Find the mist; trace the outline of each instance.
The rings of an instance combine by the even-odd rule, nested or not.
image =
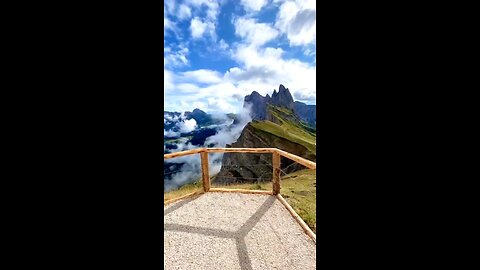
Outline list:
[[[226,125],[221,125],[215,135],[213,135],[207,138],[203,146],[196,146],[189,143],[181,142],[176,145],[175,152],[194,149],[201,147],[205,147],[212,146],[216,148],[223,148],[228,144],[235,142],[239,137],[244,128],[252,119],[250,115],[251,107],[248,106],[243,108],[241,112],[236,115],[237,119],[237,123],[233,126],[233,121]],[[170,166],[184,163],[179,168],[169,175],[164,177],[164,192],[173,190],[183,185],[194,181],[200,179],[201,175],[201,161],[200,157],[198,154],[192,155],[169,159],[164,162],[165,166]],[[220,171],[223,157],[223,153],[211,153],[208,155],[209,159],[209,174],[212,175],[216,174]],[[227,117],[224,118],[227,122]],[[215,117],[222,117],[218,115]]]

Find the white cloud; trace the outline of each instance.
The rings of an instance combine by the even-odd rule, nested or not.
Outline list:
[[[178,123],[177,126],[179,127],[179,131],[182,133],[187,133],[193,131],[197,127],[196,120],[194,119],[190,119]]]
[[[202,6],[206,7],[207,18],[210,20],[215,20],[219,12],[219,4],[218,0],[188,0],[184,2],[189,4],[189,5],[194,7],[198,9],[204,9]]]
[[[235,33],[240,37],[244,38],[244,41],[255,46],[259,46],[264,44],[278,36],[278,31],[273,28],[269,25],[265,23],[257,23],[254,19],[246,18],[239,18],[234,20],[235,28]]]
[[[286,60],[282,58],[283,52],[280,48],[268,48],[263,49],[252,46],[247,46],[243,45],[238,47],[234,55],[234,59],[241,64],[241,67],[235,67],[228,70],[224,77],[241,89],[249,89],[251,91],[255,90],[264,95],[268,93],[271,95],[273,88],[277,88],[279,84],[283,84],[291,90],[292,94],[299,92],[310,95],[315,95],[316,83],[316,67],[295,59],[290,59]]]
[[[172,23],[168,18],[164,17],[164,32],[165,34],[165,30],[173,28],[172,27]]]
[[[182,96],[181,100],[178,101],[178,103],[180,106],[180,107],[188,110],[192,110],[193,108],[197,108],[203,111],[208,112],[208,108],[205,102],[200,101],[198,100],[203,100],[203,98],[197,99],[199,98],[195,98],[199,94],[193,94],[189,96]]]
[[[166,17],[164,17],[164,36],[168,36],[169,33],[172,32],[177,36],[179,36],[179,31],[175,23]]]
[[[200,69],[198,70],[183,72],[181,76],[185,79],[189,81],[192,81],[200,83],[220,83],[222,80],[222,76],[219,72],[211,70],[204,69]]]
[[[197,17],[196,17],[191,20],[190,28],[192,37],[197,39],[202,37],[207,28],[207,23],[203,22]]]
[[[316,55],[316,51],[314,47],[313,50],[311,49],[306,48],[308,49],[304,50],[304,55],[308,56],[312,56]]]
[[[311,91],[300,92],[296,91],[298,92],[294,92],[293,96],[295,100],[306,101],[315,101],[316,95],[316,93]]]
[[[188,6],[184,4],[182,4],[179,6],[178,13],[178,18],[182,20],[187,19],[191,17],[191,8]]]
[[[219,47],[223,50],[225,50],[229,48],[229,46],[222,38],[219,43]]]
[[[280,9],[274,24],[259,22],[253,17],[232,17],[236,36],[241,40],[227,44],[224,39],[209,43],[213,53],[226,54],[238,65],[233,65],[223,73],[209,69],[192,69],[180,72],[173,72],[171,67],[190,65],[188,57],[189,53],[178,48],[167,53],[165,57],[167,64],[173,64],[166,67],[167,71],[164,84],[165,109],[171,111],[183,111],[198,108],[208,113],[221,112],[240,112],[243,105],[243,97],[255,90],[263,95],[270,94],[282,84],[289,88],[296,100],[305,101],[314,101],[316,94],[316,73],[315,60],[306,62],[291,58],[282,48],[276,47],[272,41],[285,37],[290,45],[301,46],[303,54],[310,57],[315,56],[316,20],[316,5],[314,1],[294,0],[296,1],[276,1]],[[191,8],[190,15],[194,15],[190,23],[191,36],[195,39],[200,39],[215,36],[215,26],[219,10],[219,2],[207,0],[186,0],[181,4],[177,4],[176,8],[177,12],[181,9],[182,4]],[[261,10],[268,1],[263,1],[259,3],[251,3],[250,11]],[[201,10],[207,13],[205,17],[198,17]],[[243,1],[242,5],[249,5],[248,1]]]
[[[176,137],[180,135],[180,133],[179,132],[175,132],[171,130],[164,130],[164,136],[167,137]]]
[[[281,5],[277,16],[275,25],[282,33],[286,35],[291,45],[297,46],[310,44],[314,44],[316,41],[316,5],[315,1],[309,0],[297,0],[295,1],[286,1]]]
[[[165,104],[166,110],[180,111],[198,108],[208,112],[239,112],[243,105],[243,97],[255,90],[263,95],[272,94],[273,90],[278,88],[279,84],[284,84],[298,100],[315,100],[316,90],[316,67],[295,59],[282,59],[283,51],[278,48],[269,48],[261,49],[251,46],[237,47],[235,58],[241,66],[231,68],[223,74],[208,70],[197,70],[176,74],[166,73],[166,81],[171,82],[172,88],[166,89]]]
[[[170,47],[165,47],[164,50],[164,66],[170,67],[174,67],[183,66],[188,64],[188,61],[187,56],[189,52],[188,48],[182,45],[180,45],[178,50],[177,51],[173,51]]]
[[[244,108],[237,114],[238,120],[238,124],[233,127],[229,126],[222,128],[214,135],[207,138],[205,142],[205,146],[212,144],[216,147],[224,147],[228,144],[232,143],[237,140],[246,124],[252,120],[250,114],[250,108]]]
[[[165,0],[164,3],[164,11],[168,11],[166,12],[165,13],[165,14],[170,13],[168,14],[173,14],[175,9],[175,1],[173,0]]]
[[[188,0],[183,3],[189,6],[198,11],[205,11],[207,15],[203,18],[196,17],[191,20],[190,26],[190,30],[191,34],[194,39],[199,39],[208,34],[215,42],[217,38],[216,33],[216,25],[217,17],[219,13],[219,2],[215,0]],[[193,11],[190,12],[193,13]]]
[[[173,80],[172,76],[173,78],[172,72],[166,69],[164,69],[164,92],[170,91],[170,90],[174,88]]]
[[[190,83],[176,83],[176,89],[180,91],[181,91],[182,94],[186,94],[190,93],[195,94],[197,91],[198,93],[199,88],[196,84]]]
[[[164,162],[168,166],[175,163],[183,163],[182,167],[166,177],[167,181],[165,181],[165,190],[170,190],[189,182],[193,179],[197,179],[200,177],[201,169],[200,159],[199,159],[192,155],[190,156],[185,156],[174,159],[170,159]],[[244,108],[237,116],[239,120],[238,125],[231,127],[231,121],[229,121],[229,125],[226,125],[220,128],[215,135],[208,137],[205,142],[204,147],[212,144],[216,147],[225,147],[226,144],[229,144],[237,140],[243,129],[246,124],[251,121],[250,112],[249,114],[250,108]],[[213,153],[209,155],[209,166],[211,175],[219,172],[222,164],[223,153]],[[199,147],[189,143],[181,142],[176,145],[176,151],[189,150]],[[227,120],[224,115],[223,119]],[[166,148],[164,145],[164,151]]]
[[[220,111],[225,112],[229,112],[236,111],[235,106],[233,106],[229,101],[225,100],[227,99],[219,98],[212,97],[208,99],[208,106],[211,108],[215,108]]]
[[[244,8],[247,12],[256,11],[260,11],[268,2],[268,0],[241,0],[241,4],[245,7]]]

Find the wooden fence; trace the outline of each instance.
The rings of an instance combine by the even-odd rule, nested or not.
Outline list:
[[[310,169],[316,169],[316,163],[295,155],[276,148],[200,148],[191,150],[177,152],[163,155],[165,160],[188,155],[199,154],[201,159],[202,177],[202,181],[203,191],[199,192],[195,192],[164,202],[164,206],[182,199],[192,196],[201,194],[205,192],[234,192],[250,194],[266,194],[276,196],[278,199],[286,208],[307,234],[316,242],[316,236],[308,226],[280,194],[281,185],[280,182],[281,167],[280,157],[282,156],[298,163]],[[273,169],[272,186],[272,191],[239,189],[211,188],[209,170],[208,153],[252,153],[256,154],[267,153],[272,153],[272,165]]]

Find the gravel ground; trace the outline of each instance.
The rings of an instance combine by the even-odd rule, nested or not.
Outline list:
[[[242,270],[257,269],[316,269],[316,247],[314,242],[304,233],[302,229],[285,208],[274,196],[246,194],[209,192],[200,196],[183,200],[164,207],[164,269],[180,269],[184,270],[203,269],[238,269]]]

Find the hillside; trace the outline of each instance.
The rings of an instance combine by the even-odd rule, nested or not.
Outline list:
[[[313,161],[316,160],[316,129],[300,119],[295,113],[293,109],[293,100],[287,89],[281,88],[283,90],[278,94],[274,92],[274,97],[280,97],[280,100],[273,99],[271,103],[266,103],[264,112],[258,110],[252,114],[258,118],[246,125],[237,141],[225,147],[244,148],[277,148]],[[235,182],[253,182],[267,180],[269,181],[272,177],[272,171],[271,167],[272,161],[271,155],[265,154],[237,153],[225,153],[222,162],[222,166],[216,181],[223,184],[229,184]],[[284,173],[290,173],[299,170],[304,169],[304,167],[288,159],[281,158],[281,168]],[[257,95],[253,94],[246,97],[247,101],[252,100],[251,97]]]
[[[267,117],[268,109],[269,105],[290,109],[296,115],[299,120],[304,122],[313,128],[316,124],[316,105],[308,105],[304,103],[298,101],[294,101],[289,89],[284,87],[281,83],[279,86],[279,91],[274,90],[274,91],[271,97],[267,94],[265,97],[261,96],[258,92],[254,91],[249,95],[245,96],[244,101],[244,107],[249,106],[251,107],[251,113],[252,119],[257,120],[268,120]]]

